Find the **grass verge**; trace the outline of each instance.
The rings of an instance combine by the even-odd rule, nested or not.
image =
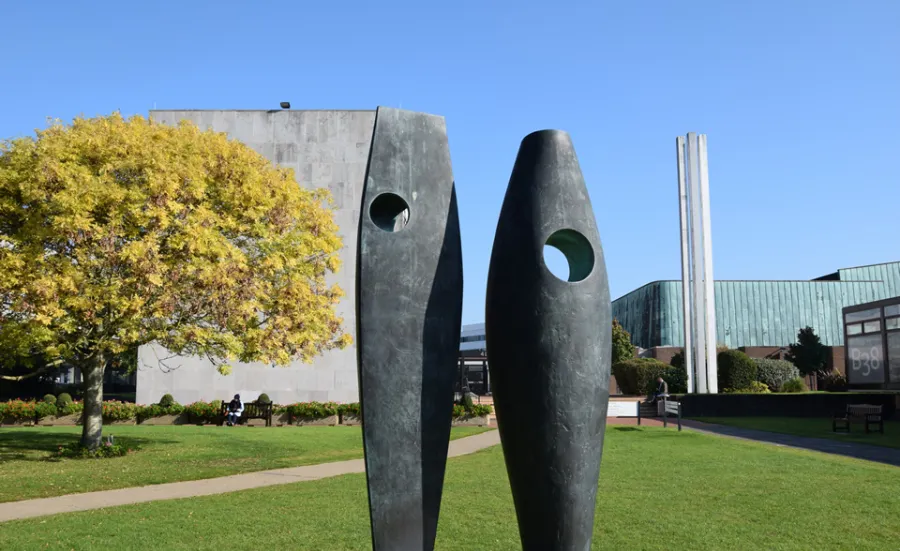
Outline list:
[[[695,433],[644,427],[609,427],[599,489],[593,549],[665,549],[880,550],[896,548],[896,520],[900,514],[900,469],[875,463]],[[0,539],[9,549],[122,549],[209,550],[236,547],[322,551],[370,549],[365,476],[347,475],[330,479],[259,489],[218,496],[149,503],[0,524]],[[521,550],[511,496],[500,447],[496,447],[449,461],[436,548],[444,551]]]
[[[359,427],[299,427],[259,428],[199,426],[106,426],[103,435],[114,435],[116,443],[138,448],[136,452],[124,457],[98,460],[47,460],[58,446],[79,441],[81,427],[0,428],[0,502],[190,480],[204,479],[241,473],[351,459],[362,457],[361,431]],[[451,438],[468,436],[488,430],[480,427],[453,427]]]

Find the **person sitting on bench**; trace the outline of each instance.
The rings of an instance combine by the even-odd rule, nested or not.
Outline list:
[[[243,410],[243,406],[240,399],[240,395],[236,394],[228,406],[228,412],[226,416],[226,422],[227,426],[233,426],[238,422]]]
[[[664,398],[669,396],[668,391],[668,385],[662,377],[658,377],[658,387],[656,392],[650,401],[650,403],[656,403],[660,398]]]

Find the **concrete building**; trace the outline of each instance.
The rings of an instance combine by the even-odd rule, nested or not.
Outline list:
[[[334,197],[336,208],[334,215],[343,239],[342,268],[332,279],[344,290],[345,296],[337,308],[344,321],[344,330],[355,334],[355,282],[357,229],[363,184],[376,111],[314,111],[280,110],[264,111],[156,110],[149,113],[154,120],[173,125],[185,119],[195,122],[201,129],[211,128],[243,142],[278,165],[293,168],[300,186],[312,188],[328,187]],[[356,346],[328,352],[310,364],[296,363],[286,367],[236,364],[230,376],[220,375],[209,361],[194,357],[174,357],[167,351],[156,346],[144,346],[139,350],[136,401],[145,404],[157,402],[163,394],[170,393],[179,402],[185,404],[199,400],[225,399],[239,392],[244,400],[252,400],[264,391],[275,403],[291,403],[299,401],[325,401],[352,402],[358,400]]]
[[[842,316],[842,308],[900,296],[900,261],[845,269],[808,281],[714,281],[716,332],[716,344],[745,350],[751,357],[779,356],[783,348],[796,341],[797,331],[806,326],[813,327],[824,344],[832,348],[831,366],[844,371],[844,326]],[[631,335],[633,344],[647,350],[645,355],[667,361],[684,343],[682,301],[682,286],[680,281],[655,281],[629,293],[612,302],[613,315]]]

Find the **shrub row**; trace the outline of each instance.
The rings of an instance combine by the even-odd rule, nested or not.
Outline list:
[[[800,372],[790,361],[770,359],[761,359],[757,358],[752,360],[756,364],[757,372],[757,380],[762,383],[766,384],[770,390],[777,392],[782,391],[783,385],[790,380],[800,378]]]
[[[179,415],[183,413],[186,408],[178,403],[174,403],[168,406],[164,406],[160,403],[147,406],[138,406],[135,412],[135,418],[139,423],[151,418],[161,417],[168,415]]]
[[[724,350],[717,355],[718,373],[718,384],[723,393],[759,393],[780,392],[789,393],[804,392],[808,390],[800,375],[799,370],[790,362],[782,360],[751,358],[743,352],[736,350]]]
[[[320,419],[335,415],[359,417],[361,413],[361,407],[359,403],[340,404],[332,402],[321,403],[317,402],[306,402],[293,404],[286,406],[278,406],[274,408],[275,413],[286,413],[296,418],[303,418]],[[453,418],[486,416],[492,412],[492,406],[477,404],[470,405],[453,404]]]
[[[616,363],[612,368],[617,384],[623,393],[627,395],[635,395],[650,394],[656,391],[658,377],[662,377],[668,385],[670,393],[682,393],[687,391],[687,373],[683,366],[673,366],[651,358],[637,358]]]
[[[783,383],[781,390],[781,392],[786,393],[797,393],[806,392],[808,389],[802,378],[798,377],[789,380]]]
[[[790,362],[782,360],[751,358],[742,351],[717,346],[718,386],[722,393],[745,393],[798,392],[807,390],[797,368]],[[661,376],[668,383],[670,393],[684,393],[687,389],[687,375],[682,352],[678,352],[671,358],[671,365],[649,358],[627,360],[613,365],[613,373],[619,386],[623,393],[632,395],[653,394],[657,388],[657,378]],[[839,373],[835,372],[825,378],[825,390],[842,391],[846,390],[846,382]]]
[[[222,404],[222,400],[214,400],[210,402],[199,401],[183,406],[174,401],[161,400],[159,404],[153,404],[148,406],[116,401],[106,401],[102,403],[103,420],[109,422],[135,420],[139,423],[151,418],[185,413],[192,423],[218,423]],[[16,421],[37,421],[47,417],[67,415],[82,412],[83,402],[70,402],[63,407],[43,401],[33,401],[13,400],[5,403],[0,403],[0,419],[8,419]],[[274,406],[273,411],[277,414],[288,414],[295,418],[304,418],[319,419],[339,414],[343,416],[361,416],[360,403],[339,404],[334,402],[303,402],[282,406]],[[489,415],[492,410],[491,406],[476,404],[471,406],[453,405],[453,418]]]
[[[453,407],[453,418],[480,417],[488,415],[492,412],[492,407],[488,405],[478,404],[472,404],[471,406],[456,404]]]
[[[62,416],[69,415],[81,412],[83,408],[83,403],[74,401],[51,403],[44,401],[33,401],[11,400],[4,403],[0,403],[0,419],[11,419],[15,421],[32,421],[54,416]]]
[[[221,406],[222,400],[214,400],[210,402],[198,401],[184,406],[184,412],[187,414],[190,421],[196,423],[214,423],[220,421]]]

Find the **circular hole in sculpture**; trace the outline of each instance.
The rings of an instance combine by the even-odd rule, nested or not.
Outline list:
[[[593,269],[594,263],[594,255],[592,247],[588,240],[581,234],[571,229],[564,229],[553,233],[547,240],[544,249],[544,261],[549,271],[555,276],[563,281],[574,282],[582,281],[589,276]]]
[[[376,226],[385,231],[390,232],[396,232],[401,230],[407,225],[409,218],[409,207],[405,200],[393,193],[382,193],[375,198],[370,205],[369,214],[371,219]]]

